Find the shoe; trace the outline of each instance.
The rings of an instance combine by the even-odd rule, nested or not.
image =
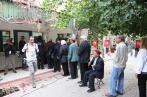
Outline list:
[[[96,90],[94,89],[90,89],[86,91],[89,93],[90,93]]]
[[[33,88],[36,88],[36,85],[34,83]]]
[[[17,73],[17,71],[15,70],[12,71],[15,73]]]
[[[56,73],[58,71],[54,70],[52,72]]]
[[[5,72],[4,75],[7,75],[7,72]]]
[[[36,88],[36,86],[33,86],[33,88]]]
[[[82,84],[82,81],[78,81],[77,83]]]
[[[88,85],[84,84],[80,84],[82,85],[79,85],[79,87],[86,87]]]
[[[69,76],[69,74],[64,74],[61,76]]]
[[[68,77],[70,78],[67,79],[76,79],[74,78]]]
[[[104,95],[107,97],[115,97],[117,96],[113,96],[108,93]]]
[[[116,91],[118,95],[123,95],[123,93],[121,93],[118,91]]]

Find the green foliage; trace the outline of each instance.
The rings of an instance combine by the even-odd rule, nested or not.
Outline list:
[[[142,36],[147,34],[147,3],[144,1],[146,0],[44,0],[44,2],[42,8],[45,10],[51,12],[49,13],[56,12],[56,10],[59,6],[64,5],[65,7],[65,9],[57,13],[58,15],[58,20],[57,27],[62,28],[69,26],[69,24],[70,20],[74,18],[76,21],[76,28],[79,29],[85,28],[89,28],[93,33],[92,35],[95,36],[94,32],[95,33],[103,35],[106,35],[108,31],[110,31],[114,34],[122,33],[133,36],[134,37],[138,35],[138,36]]]

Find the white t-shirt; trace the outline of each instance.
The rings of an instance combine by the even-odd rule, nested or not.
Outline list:
[[[142,72],[147,73],[147,50],[145,49],[140,49],[136,60],[136,66],[137,64],[136,72],[137,74],[141,74]]]
[[[38,45],[34,43],[35,44],[31,45],[28,43],[26,44],[25,44],[22,50],[22,52],[25,52],[26,50],[26,60],[29,61],[33,60],[37,60],[37,57],[36,52],[39,52]]]

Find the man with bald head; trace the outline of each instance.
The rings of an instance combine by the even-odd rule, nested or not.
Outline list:
[[[126,65],[126,63],[128,59],[128,50],[126,45],[124,41],[125,41],[125,37],[122,35],[118,35],[116,38],[117,48],[116,46],[115,56],[113,60],[113,67],[110,80],[110,90],[108,94],[105,95],[108,97],[116,97],[118,95],[123,95],[124,91],[124,72]]]
[[[80,69],[81,77],[81,81],[77,82],[80,83],[84,83],[84,75],[85,73],[88,69],[88,62],[90,61],[90,57],[91,47],[88,41],[87,42],[87,37],[83,35],[83,36],[80,37],[80,40],[81,42],[79,46],[79,53],[78,51],[79,55],[79,59]]]

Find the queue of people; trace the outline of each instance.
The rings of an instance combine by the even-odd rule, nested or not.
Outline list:
[[[81,36],[80,39],[80,43],[75,39],[71,39],[71,43],[69,46],[65,40],[56,40],[56,43],[52,42],[52,40],[49,40],[49,42],[45,44],[42,38],[40,37],[35,41],[34,37],[30,37],[30,38],[28,43],[23,42],[24,38],[23,36],[20,43],[24,44],[19,46],[21,55],[25,54],[25,57],[22,57],[26,60],[25,64],[23,59],[22,62],[29,68],[30,74],[32,80],[32,84],[33,88],[36,88],[35,79],[35,73],[38,66],[38,69],[44,69],[44,64],[47,63],[48,65],[48,69],[54,69],[53,72],[61,71],[61,67],[62,65],[63,72],[63,76],[68,76],[70,75],[69,79],[74,79],[78,78],[78,65],[79,63],[80,70],[80,74],[81,76],[80,81],[78,81],[80,87],[83,87],[88,86],[88,89],[89,88],[87,92],[91,92],[95,91],[95,87],[94,84],[95,78],[102,79],[104,78],[104,61],[102,57],[99,55],[101,55],[101,51],[97,49],[94,51],[93,56],[90,56],[91,52],[91,47],[85,36]],[[116,38],[116,48],[111,49],[112,54],[110,55],[112,60],[111,65],[112,63],[112,69],[110,81],[110,85],[109,92],[104,96],[111,97],[115,97],[118,95],[123,95],[124,93],[124,72],[126,68],[126,63],[128,60],[128,48],[125,42],[125,37],[122,35],[118,35]],[[136,61],[136,65],[138,66],[136,72],[136,77],[138,80],[139,93],[140,97],[146,97],[146,92],[147,70],[147,37],[143,37],[141,41],[141,48],[139,51]],[[10,60],[9,58],[15,56],[13,55],[17,54],[15,49],[13,48],[14,44],[11,40],[8,40],[5,46],[5,52],[6,60]],[[13,61],[9,61],[13,68],[12,68],[14,73],[17,73],[14,66]],[[9,69],[5,68],[5,72],[4,74],[6,75],[8,70]],[[92,57],[92,60],[90,60],[90,57]]]

